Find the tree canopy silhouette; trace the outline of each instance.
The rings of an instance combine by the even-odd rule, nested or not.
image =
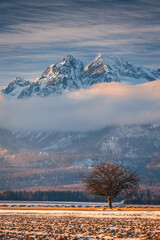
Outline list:
[[[126,168],[116,163],[109,161],[106,162],[97,166],[93,167],[89,176],[85,176],[84,181],[85,186],[85,190],[91,194],[101,197],[105,197],[108,202],[109,208],[112,208],[112,200],[121,193],[124,192],[130,192],[135,188],[137,187],[139,181],[139,177],[137,176],[135,172],[133,172],[128,168]]]

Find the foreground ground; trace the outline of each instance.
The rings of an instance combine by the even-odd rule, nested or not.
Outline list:
[[[83,209],[79,210],[44,210],[31,209],[31,210],[8,209],[0,209],[0,239],[58,239],[56,240],[69,239],[73,240],[80,239],[143,239],[160,239],[160,211],[150,211],[149,209],[145,211],[133,210],[132,211],[128,210],[124,211],[119,209],[111,210],[103,209],[95,210],[88,210]]]

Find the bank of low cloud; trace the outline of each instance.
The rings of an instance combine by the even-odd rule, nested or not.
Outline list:
[[[60,130],[83,131],[100,129],[106,126],[111,125],[140,124],[145,124],[153,122],[160,122],[160,80],[140,85],[130,85],[122,83],[102,83],[94,85],[88,89],[84,89],[74,92],[66,92],[60,96],[53,96],[44,98],[36,97],[29,98],[25,100],[15,100],[7,99],[1,95],[0,98],[0,126],[14,130]]]

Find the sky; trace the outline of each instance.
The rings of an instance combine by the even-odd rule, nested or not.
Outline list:
[[[160,24],[160,1],[158,0],[78,0],[0,0],[0,88],[4,87],[17,76],[21,76],[26,80],[35,80],[46,69],[48,65],[61,61],[66,55],[70,54],[83,61],[86,66],[91,61],[99,54],[108,56],[113,55],[125,58],[135,64],[155,68],[159,68],[160,58],[160,46],[159,42]]]

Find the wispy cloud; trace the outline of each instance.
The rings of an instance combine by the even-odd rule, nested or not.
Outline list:
[[[52,54],[51,59],[59,60],[59,56],[63,56],[70,53],[77,57],[82,56],[82,60],[89,61],[99,52],[110,55],[113,53],[129,58],[130,61],[149,65],[149,61],[152,66],[157,66],[159,61],[159,38],[160,24],[159,9],[160,5],[159,1],[155,0],[150,1],[146,0],[125,1],[121,0],[112,1],[108,0],[88,0],[84,1],[74,0],[58,0],[53,1],[49,0],[21,1],[2,0],[0,3],[0,25],[1,29],[0,36],[0,53],[1,57],[0,64],[0,71],[13,71],[8,68],[8,63],[14,70],[14,67],[24,68],[25,64],[29,66],[29,62],[34,59],[37,60],[37,65],[43,65],[48,62],[48,56]],[[4,73],[3,79],[7,78]],[[86,59],[87,54],[88,60]]]
[[[115,44],[120,45],[118,44],[135,43],[147,43],[158,42],[158,34],[160,30],[160,25],[148,25],[145,27],[142,25],[137,25],[133,27],[133,22],[129,23],[127,22],[123,24],[112,22],[114,23],[101,23],[97,22],[93,24],[89,25],[82,20],[74,23],[72,20],[69,20],[64,23],[23,23],[16,25],[12,25],[9,30],[4,32],[0,33],[0,44],[12,46],[13,45],[20,45],[24,47],[31,48],[34,46],[29,44],[34,44],[36,45],[42,43],[48,44],[49,43],[57,43],[62,42],[63,44],[75,41],[77,45],[84,41],[87,47],[92,39],[95,45],[104,45],[104,40],[106,45],[111,46]],[[38,46],[41,47],[41,45]]]

